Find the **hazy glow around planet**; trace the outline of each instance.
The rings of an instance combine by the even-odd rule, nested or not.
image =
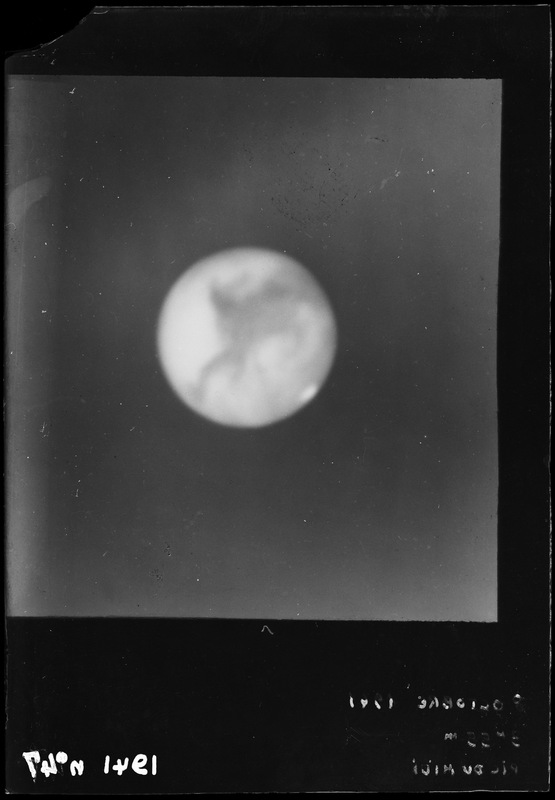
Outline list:
[[[243,248],[220,252],[198,262],[186,271],[171,288],[162,306],[157,333],[158,353],[167,380],[180,399],[192,410],[215,422],[236,427],[261,427],[289,417],[315,397],[329,374],[336,350],[336,326],[331,306],[323,291],[308,271],[291,258],[279,253],[255,248]]]

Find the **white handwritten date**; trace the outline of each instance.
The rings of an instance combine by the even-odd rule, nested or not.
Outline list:
[[[148,775],[149,773],[147,765],[148,759],[146,755],[142,754],[139,754],[135,756],[131,765],[131,769],[136,773],[140,775]],[[129,763],[129,758],[125,756],[123,763],[119,757],[114,765],[111,768],[114,771],[120,776],[128,769]],[[157,770],[157,758],[154,754],[151,759],[151,774],[156,776]],[[104,773],[108,775],[110,768],[110,756],[105,756]]]
[[[83,776],[85,767],[83,759],[75,759],[70,761],[67,753],[60,751],[55,754],[51,752],[41,761],[41,756],[38,750],[23,752],[22,756],[28,767],[31,777],[35,781],[39,771],[45,778],[63,772],[65,765],[69,763],[69,772],[72,777]],[[104,760],[104,774],[108,774],[112,771],[121,776],[130,768],[136,775],[157,775],[157,756],[153,754],[150,758],[144,754],[136,754],[130,763],[130,757],[118,758],[112,764],[111,756],[107,755]]]

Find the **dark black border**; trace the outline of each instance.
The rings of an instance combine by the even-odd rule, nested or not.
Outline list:
[[[500,77],[527,80],[533,77],[547,79],[549,48],[549,7],[516,6],[306,6],[288,7],[242,6],[200,7],[82,6],[61,6],[57,15],[38,8],[31,17],[23,11],[11,21],[14,44],[7,52],[11,74],[188,75],[382,77]]]
[[[498,624],[275,622],[206,620],[7,619],[8,669],[7,787],[10,792],[73,793],[296,791],[417,791],[476,788],[542,790],[547,788],[548,719],[549,443],[549,7],[469,6],[306,7],[277,7],[136,9],[99,7],[65,36],[75,21],[60,26],[51,45],[12,56],[6,66],[8,74],[131,74],[380,77],[490,77],[503,79],[501,255],[500,259],[498,355],[500,488],[499,493],[499,620]],[[499,750],[506,762],[519,762],[518,774],[413,776],[410,759],[445,759],[440,744],[446,726],[466,730],[495,729],[519,730],[520,748]],[[86,772],[81,779],[58,774],[32,782],[20,752],[35,749],[85,758]],[[437,693],[476,699],[483,704],[501,698],[505,711],[450,712],[422,717],[417,696]],[[155,778],[101,773],[104,755],[122,756],[157,752],[160,768]],[[377,692],[396,698],[390,717],[360,707],[360,700]],[[50,28],[27,46],[52,40]],[[459,752],[476,764],[478,757],[467,747]]]

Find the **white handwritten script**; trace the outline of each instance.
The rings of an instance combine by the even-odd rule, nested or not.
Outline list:
[[[472,776],[513,776],[518,774],[519,768],[514,759],[522,745],[519,725],[526,711],[526,701],[518,692],[507,699],[444,695],[415,695],[410,697],[378,692],[371,692],[362,696],[348,695],[349,708],[358,712],[360,721],[369,714],[375,719],[387,717],[393,719],[392,715],[401,708],[416,720],[420,719],[424,725],[421,740],[417,736],[413,742],[415,749],[419,751],[406,766],[414,776],[432,777],[461,775]],[[359,728],[350,728],[350,738],[360,741],[353,732],[363,737],[368,733]],[[427,759],[426,746],[432,747],[437,757]],[[438,726],[437,719],[445,719],[446,727]]]
[[[64,772],[64,766],[69,763],[69,772],[72,777],[78,777],[84,775],[85,767],[83,759],[74,759],[70,761],[67,753],[60,751],[55,754],[51,752],[42,760],[39,750],[34,750],[21,753],[27,765],[31,776],[34,782],[40,772],[45,778]],[[137,754],[130,763],[129,757],[119,758],[112,764],[109,754],[104,758],[104,774],[109,774],[111,770],[120,776],[131,766],[131,770],[138,775],[157,775],[157,756],[153,755],[149,758],[144,754]]]

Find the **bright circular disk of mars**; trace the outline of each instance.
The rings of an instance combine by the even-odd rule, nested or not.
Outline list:
[[[198,262],[186,271],[171,288],[162,306],[158,328],[158,352],[165,376],[178,397],[191,409],[212,421],[235,427],[261,427],[289,417],[314,398],[322,386],[332,366],[336,347],[336,325],[331,307],[323,291],[309,272],[292,258],[276,252],[251,247],[220,252]]]

